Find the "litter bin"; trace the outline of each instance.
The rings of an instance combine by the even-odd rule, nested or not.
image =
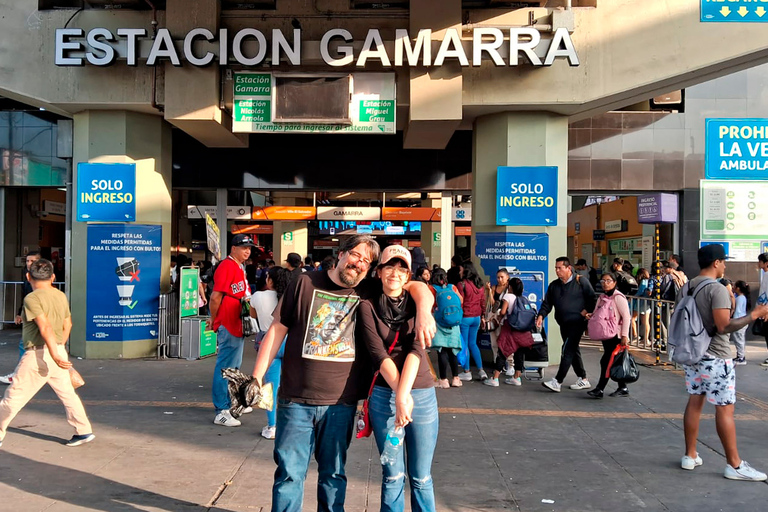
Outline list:
[[[181,319],[181,334],[179,340],[180,347],[178,357],[190,360],[200,359],[217,354],[217,339],[215,331],[210,330],[206,330],[206,321],[210,318],[205,316],[194,316]]]

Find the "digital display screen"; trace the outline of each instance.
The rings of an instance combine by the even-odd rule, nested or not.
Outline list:
[[[320,235],[343,235],[362,234],[385,235],[420,235],[422,222],[418,221],[404,221],[400,222],[386,221],[317,221],[318,229]]]

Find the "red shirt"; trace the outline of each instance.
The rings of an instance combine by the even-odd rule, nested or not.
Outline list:
[[[463,298],[463,315],[465,318],[478,317],[482,315],[486,304],[484,289],[482,288],[477,288],[473,282],[467,280],[463,280],[457,287],[459,292]]]
[[[220,292],[224,294],[214,321],[213,329],[217,330],[222,324],[232,336],[243,337],[241,314],[241,299],[245,297],[248,290],[248,286],[243,268],[229,256],[219,264],[214,276],[214,292]]]

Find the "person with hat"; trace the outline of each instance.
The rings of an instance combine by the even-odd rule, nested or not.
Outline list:
[[[239,368],[242,363],[244,341],[241,315],[242,301],[248,300],[251,294],[243,264],[248,259],[255,244],[251,236],[247,234],[236,234],[232,240],[230,253],[217,267],[214,276],[214,287],[209,304],[212,327],[217,333],[218,353],[212,382],[212,400],[216,412],[214,423],[221,426],[234,427],[240,426],[241,422],[232,416],[229,410],[231,405],[227,382],[222,376],[221,370],[225,368]],[[243,412],[253,412],[249,406]]]
[[[735,369],[731,356],[729,334],[745,327],[754,320],[768,317],[768,305],[757,306],[750,314],[740,318],[730,318],[731,300],[726,288],[718,284],[725,271],[727,257],[723,246],[717,243],[700,248],[698,252],[699,275],[682,287],[677,297],[678,304],[687,293],[693,296],[704,327],[712,339],[702,361],[691,365],[683,365],[687,390],[689,398],[684,417],[685,453],[681,462],[682,469],[691,470],[703,463],[697,452],[697,440],[701,415],[705,401],[715,405],[715,418],[718,434],[723,446],[727,463],[724,474],[725,478],[736,480],[765,481],[768,477],[765,473],[756,470],[740,458],[737,447],[734,413],[736,398],[735,383]]]
[[[382,465],[381,510],[404,510],[405,473],[409,477],[412,510],[431,511],[436,510],[431,471],[433,456],[437,441],[439,421],[436,394],[427,356],[424,347],[417,341],[415,328],[416,306],[412,297],[404,288],[411,275],[412,264],[410,251],[400,245],[390,245],[383,250],[375,275],[381,282],[381,292],[362,302],[359,313],[360,332],[371,356],[374,369],[378,371],[371,387],[369,406],[371,424],[380,455],[384,451],[388,432],[393,428],[404,428],[405,449],[396,454],[394,463]]]

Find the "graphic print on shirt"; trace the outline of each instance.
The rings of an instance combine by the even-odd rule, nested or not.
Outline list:
[[[354,338],[355,324],[355,313],[360,301],[360,297],[353,295],[347,295],[341,296],[318,290],[314,290],[310,310],[310,317],[304,339],[302,353],[303,358],[335,362],[343,362],[348,363],[355,360],[355,342]]]

